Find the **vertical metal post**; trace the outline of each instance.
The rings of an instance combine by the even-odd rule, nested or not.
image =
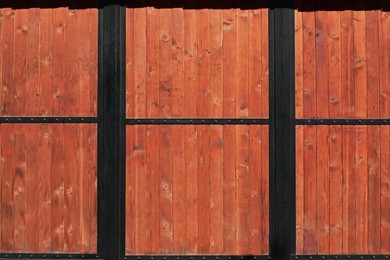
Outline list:
[[[103,254],[105,260],[117,260],[124,259],[125,253],[125,160],[126,153],[125,140],[125,34],[125,1],[121,0],[103,0],[102,5],[99,10],[99,60],[98,68],[99,72],[98,79],[98,252]]]
[[[291,254],[295,254],[296,248],[296,226],[295,185],[295,127],[294,123],[295,115],[295,80],[294,75],[295,71],[294,50],[294,0],[270,0],[269,21],[270,75],[270,208],[270,254],[274,260],[288,260]]]

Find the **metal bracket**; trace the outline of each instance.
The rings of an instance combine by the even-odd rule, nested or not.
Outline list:
[[[389,255],[291,255],[291,260],[388,260],[390,257]]]
[[[8,259],[6,260],[13,259],[75,259],[80,260],[95,259],[99,260],[104,258],[101,254],[66,254],[60,253],[56,254],[50,253],[47,254],[43,253],[1,253],[0,255],[0,259],[3,260]]]
[[[125,260],[271,260],[271,257],[268,255],[256,255],[258,256],[252,255],[130,255],[125,257]]]
[[[18,124],[35,123],[39,124],[46,123],[51,123],[49,124],[58,123],[78,123],[76,124],[85,123],[97,123],[98,119],[95,117],[0,117],[0,124]]]
[[[322,119],[315,118],[311,119],[296,119],[295,122],[296,125],[390,125],[390,118],[378,119],[379,118],[361,119]]]
[[[129,125],[269,125],[269,119],[253,118],[244,118],[240,119],[236,118],[163,118],[165,119],[159,118],[140,118],[136,119],[126,119],[126,124]]]

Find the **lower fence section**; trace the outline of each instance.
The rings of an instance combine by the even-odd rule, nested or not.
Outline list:
[[[390,254],[390,126],[352,126],[346,125],[344,126],[296,126],[296,187],[297,195],[296,199],[297,211],[297,254],[351,254],[380,254]]]
[[[390,258],[390,255],[292,255],[290,260],[386,260]]]
[[[97,157],[97,130],[96,125],[88,124],[0,124],[0,199],[1,203],[0,220],[0,251],[3,253],[0,258],[17,255],[26,256],[22,252],[35,253],[97,253],[97,173],[96,165]],[[7,252],[17,253],[19,254],[7,254]]]
[[[255,255],[268,254],[269,246],[269,133],[268,126],[248,125],[136,125],[127,127],[127,178],[126,201],[126,253],[139,255],[152,254],[204,255],[208,254],[217,255]]]

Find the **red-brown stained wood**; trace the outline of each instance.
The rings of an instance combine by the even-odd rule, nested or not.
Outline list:
[[[390,188],[389,184],[390,178],[390,142],[390,126],[381,126],[381,143],[380,147],[381,151],[380,159],[381,179],[381,198],[380,207],[381,217],[380,221],[381,225],[381,231],[380,235],[381,243],[381,254],[387,254],[390,252],[390,248],[389,243],[385,242],[389,240],[390,222]]]

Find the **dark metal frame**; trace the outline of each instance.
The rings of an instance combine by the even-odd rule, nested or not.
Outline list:
[[[269,50],[270,112],[269,119],[263,118],[126,118],[125,110],[126,76],[125,50],[126,40],[125,20],[126,0],[101,0],[99,7],[98,103],[98,117],[0,117],[0,124],[46,123],[51,124],[88,123],[97,124],[98,130],[98,241],[97,254],[78,254],[50,253],[46,254],[26,253],[0,253],[0,259],[81,259],[134,260],[285,260],[322,260],[351,259],[355,260],[382,259],[389,259],[389,255],[293,255],[296,251],[296,243],[295,168],[295,125],[390,125],[390,119],[296,119],[295,115],[294,22],[294,0],[271,0],[269,10]],[[270,255],[239,255],[125,255],[125,162],[126,153],[125,140],[126,125],[269,125],[270,159],[270,198],[269,233]]]

